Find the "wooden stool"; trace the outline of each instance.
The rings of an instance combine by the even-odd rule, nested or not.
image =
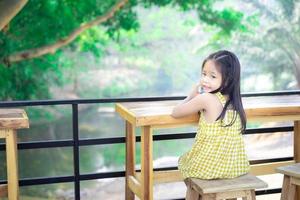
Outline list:
[[[201,179],[191,178],[185,180],[187,187],[186,200],[213,200],[230,199],[234,199],[242,197],[243,200],[256,200],[255,193],[255,189],[268,187],[266,183],[255,176],[248,174],[245,175],[231,179],[204,180]]]
[[[291,165],[285,166],[284,166],[276,168],[276,172],[284,174],[283,185],[282,187],[281,200],[292,200],[296,199],[296,186],[300,186],[300,163],[299,163]]]
[[[19,199],[18,170],[17,147],[17,142],[16,133],[15,129],[28,128],[29,126],[28,118],[24,110],[18,109],[0,109],[0,138],[5,138],[6,147],[6,151],[7,173],[7,183],[9,184],[0,187],[0,195],[8,193],[8,200],[15,200]]]

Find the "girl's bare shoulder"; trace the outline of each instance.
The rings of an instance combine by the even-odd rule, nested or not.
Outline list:
[[[220,101],[216,94],[208,93],[203,93],[201,94],[200,94],[197,96],[202,103],[205,104],[206,109],[207,108],[213,106],[219,105],[220,103]]]
[[[218,101],[218,98],[216,94],[210,93],[201,93],[203,94],[199,94],[198,97],[205,100]]]

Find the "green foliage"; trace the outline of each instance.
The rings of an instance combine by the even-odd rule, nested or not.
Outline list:
[[[0,82],[0,95],[3,100],[9,100],[40,99],[51,98],[51,94],[49,88],[54,85],[61,86],[71,80],[63,72],[65,68],[72,70],[75,64],[65,58],[65,50],[78,53],[85,52],[90,52],[97,58],[101,58],[104,53],[111,39],[119,41],[122,31],[130,33],[136,32],[140,26],[137,16],[137,8],[141,7],[150,8],[154,6],[162,7],[171,5],[184,11],[196,10],[201,21],[214,26],[220,27],[222,33],[229,35],[233,31],[240,31],[246,29],[242,24],[243,15],[239,12],[232,9],[226,9],[219,11],[213,9],[214,0],[204,0],[200,1],[192,0],[141,0],[143,1],[132,0],[113,17],[104,23],[102,28],[94,27],[80,35],[77,39],[57,52],[30,60],[26,60],[16,63],[9,63],[5,62],[7,56],[20,51],[36,48],[55,43],[60,40],[66,37],[82,24],[87,23],[97,17],[105,14],[117,1],[113,0],[106,1],[100,0],[87,0],[83,1],[65,0],[33,0],[28,2],[22,11],[11,21],[9,31],[0,33],[0,58],[3,62],[0,65],[0,69],[2,78]],[[105,26],[106,32],[102,31]],[[115,89],[106,89],[108,90],[115,91]],[[108,94],[112,92],[104,92]],[[159,35],[163,34],[158,32]]]
[[[296,1],[294,0],[278,0],[278,2],[281,6],[282,10],[282,14],[287,18],[290,20],[292,20],[293,15],[294,15],[297,8],[295,4],[296,4]]]
[[[245,77],[263,75],[268,78],[269,86],[266,90],[283,90],[296,89],[300,84],[297,75],[300,71],[300,66],[298,62],[300,46],[299,34],[300,30],[298,24],[300,14],[296,11],[299,10],[299,5],[295,0],[283,1],[279,0],[270,4],[266,4],[256,1],[251,3],[256,10],[256,14],[251,18],[249,20],[253,25],[250,32],[242,34],[236,37],[236,40],[241,42],[237,43],[238,49],[243,58],[248,61],[244,63],[247,65]],[[257,88],[250,88],[253,92],[259,88]],[[250,67],[254,67],[251,71]]]
[[[92,27],[84,32],[78,37],[76,45],[76,51],[81,52],[88,52],[92,53],[95,57],[96,58],[100,58],[102,57],[106,47],[108,45],[109,41],[110,38],[108,36],[101,28],[97,27]],[[67,60],[62,61],[65,62],[67,62]],[[73,65],[75,64],[74,62]]]

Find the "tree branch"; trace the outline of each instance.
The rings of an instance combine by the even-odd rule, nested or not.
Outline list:
[[[81,25],[65,38],[58,40],[56,43],[37,48],[27,50],[19,52],[13,54],[8,56],[5,60],[9,63],[18,62],[26,59],[30,59],[42,56],[49,53],[54,53],[60,48],[68,44],[74,40],[79,35],[84,31],[94,26],[102,23],[113,17],[115,13],[123,7],[128,1],[129,0],[121,0],[116,4],[114,5],[110,11],[106,13],[87,23]]]
[[[0,3],[0,30],[2,30],[15,16],[25,5],[28,1],[29,0],[1,0]]]

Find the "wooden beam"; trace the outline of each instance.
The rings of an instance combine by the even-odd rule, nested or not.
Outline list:
[[[8,192],[8,199],[11,200],[17,200],[19,196],[18,171],[18,167],[17,148],[17,143],[16,134],[15,130],[11,130],[10,128],[8,135],[8,137],[6,139],[6,146],[7,172]]]
[[[247,121],[250,122],[278,122],[287,121],[296,120],[300,120],[300,115],[280,115],[278,116],[259,116],[251,117],[247,117]]]
[[[117,103],[115,107],[115,111],[119,113],[119,115],[131,124],[133,125],[131,126],[136,126],[136,122],[135,119],[136,121],[134,114],[129,110],[121,104],[119,103]]]
[[[179,170],[171,170],[169,171],[160,171],[154,172],[154,183],[161,183],[174,182],[183,181],[183,179],[181,173],[180,174]]]
[[[283,161],[281,162],[276,162],[261,164],[251,165],[250,172],[252,174],[257,175],[255,176],[263,175],[272,174],[276,173],[275,169],[278,167],[284,166],[286,165],[295,164],[295,161]]]
[[[141,199],[142,199],[142,192],[141,192],[142,190],[140,182],[134,177],[133,176],[129,176],[128,179],[128,185],[131,190]]]
[[[142,199],[147,200],[152,200],[153,198],[153,151],[152,153],[153,145],[152,130],[150,126],[144,126],[146,127],[142,127],[141,140],[141,183],[143,187],[142,190]]]
[[[282,166],[293,164],[296,162],[294,161],[284,161],[280,162],[277,162],[262,164],[251,165],[250,173],[257,176],[260,175],[274,174],[275,173],[275,168]],[[159,183],[176,182],[183,181],[183,179],[179,170],[171,170],[167,171],[155,171],[153,175],[154,181],[155,184]],[[140,173],[136,173],[136,176],[139,177],[140,175]]]
[[[127,120],[126,123],[126,174],[125,193],[125,199],[128,200],[134,200],[134,193],[130,190],[129,185],[129,176],[134,176],[135,174],[135,127],[133,127]]]

